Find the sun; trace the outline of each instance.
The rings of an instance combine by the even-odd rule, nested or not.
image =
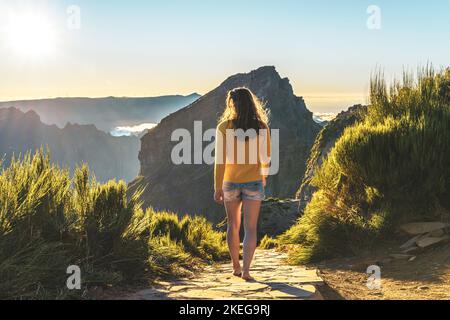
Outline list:
[[[32,13],[23,13],[21,14],[14,14],[9,17],[4,30],[7,45],[13,50],[15,54],[26,57],[35,58],[48,56],[55,50],[56,44],[56,35],[53,27],[48,18],[43,15]]]

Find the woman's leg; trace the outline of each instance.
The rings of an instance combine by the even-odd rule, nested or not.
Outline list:
[[[233,201],[231,202],[225,202],[225,204],[227,215],[228,223],[227,238],[230,254],[232,260],[234,272],[235,276],[240,276],[242,272],[240,262],[240,232],[242,213],[242,201]]]
[[[243,200],[244,220],[244,227],[245,231],[244,246],[244,255],[243,278],[246,280],[252,280],[250,273],[250,269],[256,248],[257,244],[257,228],[258,222],[261,206],[261,201],[247,200]]]

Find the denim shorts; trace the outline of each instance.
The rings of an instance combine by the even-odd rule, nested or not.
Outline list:
[[[255,181],[257,182],[241,183],[224,182],[223,186],[224,196],[224,201],[227,202],[247,200],[259,201],[263,201],[265,198],[265,192],[264,187],[262,181]]]

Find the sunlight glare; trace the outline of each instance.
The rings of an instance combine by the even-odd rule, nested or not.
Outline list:
[[[50,55],[55,48],[56,42],[55,32],[47,17],[33,13],[12,14],[5,29],[7,45],[17,54],[22,56],[36,58]]]

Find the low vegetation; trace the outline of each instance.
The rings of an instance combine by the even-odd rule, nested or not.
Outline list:
[[[122,285],[142,284],[163,275],[176,275],[185,270],[206,261],[219,260],[227,256],[224,233],[216,232],[204,218],[188,217],[181,219],[173,214],[142,209],[139,201],[140,191],[128,198],[126,183],[111,181],[105,184],[98,183],[85,166],[77,168],[72,178],[68,171],[51,164],[48,155],[41,150],[33,156],[29,154],[20,159],[13,159],[10,165],[1,172],[0,179],[0,299],[68,299],[89,298],[89,288],[94,287],[106,288]],[[82,290],[67,290],[67,268],[73,264],[81,268]]]
[[[273,239],[272,237],[265,235],[261,240],[259,244],[259,248],[263,250],[269,250],[273,249],[277,247],[277,243],[276,239]]]
[[[447,220],[450,205],[450,69],[435,73],[430,67],[420,73],[417,79],[406,74],[401,82],[396,82],[389,90],[382,76],[377,76],[373,79],[371,87],[371,103],[365,116],[354,125],[346,129],[312,179],[312,184],[317,190],[298,223],[280,237],[280,243],[292,246],[291,259],[295,262],[309,262],[354,253],[363,248],[369,248],[379,239],[388,234],[400,223],[418,220]]]

